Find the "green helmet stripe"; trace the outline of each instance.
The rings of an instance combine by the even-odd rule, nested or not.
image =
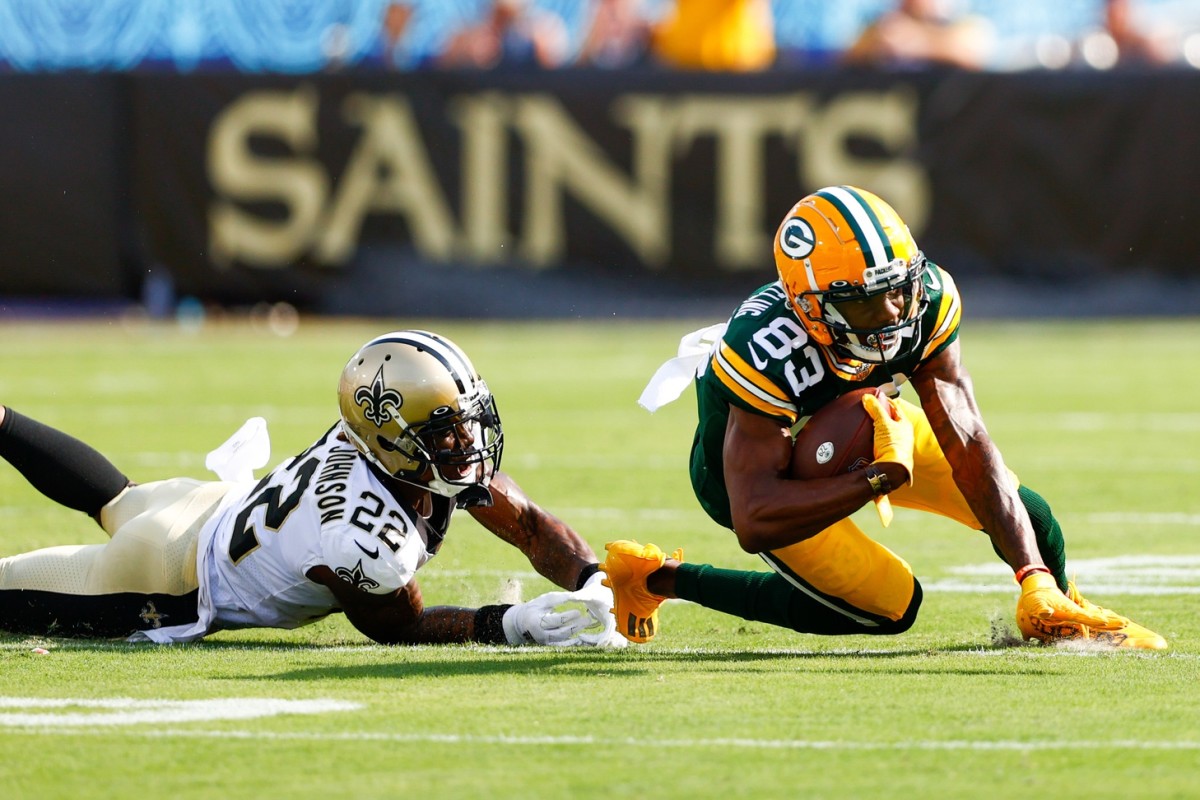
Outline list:
[[[868,260],[868,266],[879,266],[890,263],[895,257],[891,243],[881,222],[871,207],[858,191],[846,185],[819,190],[816,194],[834,205],[850,225],[855,237]]]

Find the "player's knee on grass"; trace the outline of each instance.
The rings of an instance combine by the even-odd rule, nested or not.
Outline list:
[[[923,592],[918,581],[914,578],[911,598],[900,617],[895,619],[861,610],[835,598],[819,597],[794,589],[789,604],[789,626],[798,632],[822,635],[895,635],[907,631],[916,620],[923,598]]]
[[[877,633],[881,635],[892,635],[902,633],[910,629],[915,622],[923,599],[923,592],[919,582],[914,576],[913,583],[913,594],[909,604],[901,618],[881,625]]]

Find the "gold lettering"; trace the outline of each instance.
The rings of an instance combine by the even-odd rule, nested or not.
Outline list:
[[[462,133],[463,148],[462,152],[461,211],[466,256],[481,263],[497,263],[507,260],[511,253],[504,250],[512,241],[507,229],[507,203],[508,177],[506,159],[507,121],[511,112],[511,103],[498,93],[488,92],[466,98],[457,98],[450,103],[450,116]]]
[[[670,133],[655,124],[646,100],[627,99],[617,110],[634,129],[633,179],[609,162],[605,154],[574,122],[556,99],[542,95],[518,97],[513,122],[523,141],[526,165],[525,228],[520,253],[534,265],[547,267],[562,257],[566,249],[561,196],[566,189],[601,218],[628,243],[642,261],[652,267],[662,265],[669,250],[669,211],[666,203]]]
[[[670,193],[673,159],[704,135],[716,139],[713,247],[720,270],[761,269],[765,223],[783,210],[766,208],[766,144],[774,137],[797,152],[797,184],[804,189],[839,183],[861,185],[888,199],[918,234],[930,215],[929,175],[907,154],[915,144],[918,100],[910,89],[840,93],[823,106],[809,93],[753,97],[720,95],[650,96],[633,94],[617,97],[609,111],[613,124],[630,131],[628,169],[599,147],[556,98],[544,94],[516,95],[488,92],[453,99],[447,112],[461,133],[461,234],[408,102],[403,96],[349,95],[343,107],[344,118],[363,129],[331,200],[329,175],[315,157],[317,92],[306,84],[294,90],[245,93],[215,118],[208,142],[208,175],[217,196],[209,211],[211,259],[221,267],[236,261],[255,268],[289,267],[311,249],[319,263],[338,265],[352,258],[367,214],[378,213],[403,215],[417,251],[436,261],[462,255],[479,263],[501,263],[511,259],[509,131],[520,137],[525,173],[520,255],[538,267],[559,263],[568,249],[563,199],[568,193],[625,243],[648,269],[661,268],[670,258],[672,227]],[[885,150],[886,157],[856,156],[846,145],[851,136],[875,138]],[[287,156],[256,154],[250,144],[255,137],[276,139],[289,149]],[[260,210],[263,203],[283,209],[272,216]]]
[[[699,135],[712,134],[717,140],[715,250],[719,266],[728,269],[761,269],[763,261],[763,242],[771,233],[763,231],[765,183],[765,162],[764,141],[771,135],[794,137],[800,130],[810,102],[805,95],[745,99],[722,96],[686,96],[680,103],[679,137],[687,141]]]
[[[209,136],[207,157],[208,177],[218,197],[209,210],[209,245],[211,262],[220,267],[227,267],[235,260],[260,268],[286,268],[309,247],[328,189],[328,177],[316,159],[301,157],[312,152],[317,137],[315,118],[318,99],[312,87],[302,86],[293,92],[265,91],[248,93],[237,99],[215,119]],[[276,138],[288,145],[296,156],[291,158],[259,157],[249,148],[252,135]],[[234,201],[279,203],[287,210],[283,220],[270,220],[241,209]]]
[[[906,156],[905,152],[916,144],[918,99],[911,90],[902,88],[886,92],[855,92],[838,95],[826,107],[815,112],[805,129],[802,169],[815,186],[834,184],[852,184],[867,189],[888,200],[917,236],[923,228],[930,214],[931,192],[928,175],[919,163]],[[846,150],[846,140],[852,134],[875,137],[892,155],[888,158],[858,159]]]
[[[326,224],[317,242],[316,257],[325,263],[342,264],[353,255],[364,217],[371,212],[399,213],[406,217],[414,244],[421,255],[444,260],[451,255],[456,234],[455,223],[433,169],[408,102],[396,96],[376,97],[357,92],[346,99],[343,110],[346,120],[363,127],[364,133],[352,154],[326,218]]]

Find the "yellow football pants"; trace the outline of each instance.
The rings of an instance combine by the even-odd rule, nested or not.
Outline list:
[[[820,593],[838,598],[864,612],[894,620],[901,619],[912,600],[914,589],[912,569],[906,561],[865,534],[850,518],[845,518],[807,540],[770,552],[764,560],[788,580],[799,579]],[[922,408],[899,398],[904,412],[913,423],[915,432],[913,482],[889,494],[892,505],[930,512],[955,520],[975,531],[981,530],[981,525],[954,482],[952,472]],[[1009,471],[1015,484],[1018,479]]]

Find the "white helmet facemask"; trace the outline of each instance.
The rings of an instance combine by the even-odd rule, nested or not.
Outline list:
[[[851,358],[868,363],[887,363],[905,355],[919,343],[921,316],[928,304],[928,298],[921,281],[926,267],[923,255],[919,254],[910,264],[897,260],[870,274],[866,285],[854,285],[844,282],[836,282],[824,291],[806,293],[799,300],[820,305],[822,321],[830,333],[833,347]],[[838,307],[838,303],[859,302],[897,289],[903,293],[903,307],[898,321],[893,324],[875,328],[855,328]]]

